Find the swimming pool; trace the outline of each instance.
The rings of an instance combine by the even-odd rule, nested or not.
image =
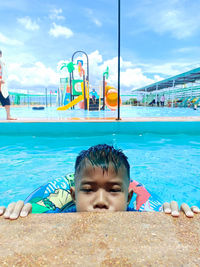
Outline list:
[[[74,171],[73,167],[76,157],[80,150],[85,149],[92,145],[103,143],[111,144],[122,149],[128,157],[131,167],[131,177],[142,183],[150,190],[159,196],[163,201],[176,200],[180,203],[185,201],[191,205],[196,205],[200,206],[200,181],[199,177],[200,169],[200,122],[157,122],[101,122],[97,123],[93,122],[50,123],[0,123],[0,205],[6,205],[10,202],[20,199],[25,199],[27,195],[39,186],[49,181]]]
[[[43,110],[34,110],[30,107],[14,107],[10,110],[12,111],[12,116],[20,119],[27,118],[35,118],[54,119],[75,118],[117,118],[117,111],[112,111],[108,110],[102,111],[85,111],[80,109],[61,111],[57,111],[55,107],[48,107]],[[144,117],[175,117],[182,116],[180,117],[195,116],[200,116],[200,109],[195,110],[188,108],[173,108],[163,107],[165,108],[159,107],[148,107],[122,106],[120,110],[120,114],[121,118]],[[0,110],[0,119],[5,119],[5,112],[2,107]]]

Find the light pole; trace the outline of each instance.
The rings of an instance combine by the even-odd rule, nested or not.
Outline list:
[[[120,0],[118,0],[118,113],[117,120],[121,120],[120,115]]]

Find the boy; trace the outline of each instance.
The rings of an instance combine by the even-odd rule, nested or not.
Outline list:
[[[71,192],[71,196],[76,206],[76,210],[79,212],[96,212],[119,211],[126,211],[133,194],[133,189],[129,188],[130,178],[130,167],[127,158],[121,150],[118,150],[111,146],[103,144],[91,147],[87,150],[80,152],[76,160],[75,167],[75,187],[71,187],[70,192]],[[20,216],[25,217],[30,213],[32,207],[30,203],[24,205],[23,201],[19,201],[16,203],[11,203],[6,210],[5,207],[0,207],[0,215],[4,214],[4,217],[8,219],[16,219]],[[165,213],[170,213],[175,217],[179,216],[178,204],[174,200],[170,203],[164,203],[163,208]],[[193,212],[199,213],[200,211],[197,207],[192,207],[191,210],[187,204],[182,204],[181,208],[188,218],[194,216]]]
[[[93,88],[91,92],[90,93],[92,100],[93,104],[96,104],[96,100],[99,98],[97,93],[94,88]]]

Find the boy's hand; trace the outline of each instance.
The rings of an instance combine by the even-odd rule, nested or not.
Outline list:
[[[170,214],[174,217],[178,217],[179,215],[179,210],[178,203],[175,201],[171,201],[171,203],[167,203],[166,201],[163,205],[163,210],[166,214]],[[200,213],[200,209],[196,206],[192,206],[191,209],[187,204],[183,203],[181,206],[180,210],[184,212],[187,217],[192,218],[194,215],[194,213]]]
[[[28,216],[29,212],[30,214],[32,210],[32,205],[29,203],[28,203],[24,205],[24,203],[23,201],[19,201],[15,203],[15,202],[9,204],[7,208],[3,207],[0,207],[0,217],[2,214],[4,218],[7,219],[15,220],[16,219],[20,216],[20,217],[24,217]]]

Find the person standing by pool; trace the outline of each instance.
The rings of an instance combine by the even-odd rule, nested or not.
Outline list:
[[[163,106],[164,108],[165,97],[166,96],[162,95],[160,100],[162,108]]]
[[[3,107],[5,108],[7,116],[7,120],[15,120],[15,119],[11,117],[10,112],[10,101],[9,94],[7,88],[6,79],[5,64],[2,60],[2,52],[0,49],[0,101]]]
[[[161,96],[157,95],[157,105],[159,108],[160,101],[160,97]]]

